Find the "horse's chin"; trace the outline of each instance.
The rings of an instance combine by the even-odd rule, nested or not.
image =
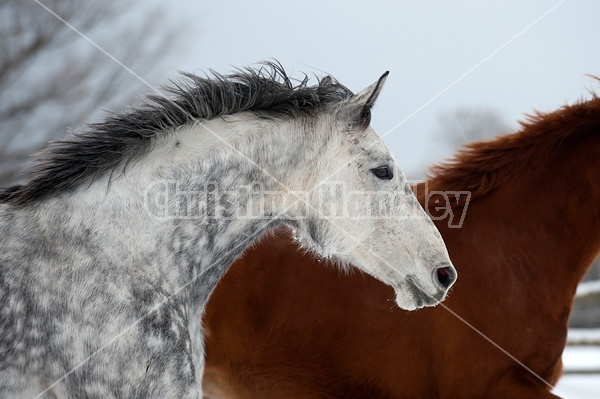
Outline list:
[[[400,295],[396,295],[396,304],[402,309],[408,311],[412,311],[420,309],[426,306],[421,299],[415,298],[411,296],[404,293],[404,294]]]
[[[395,300],[397,305],[402,309],[409,311],[413,311],[427,307],[432,307],[438,305],[441,301],[433,298],[425,293],[411,281],[407,280],[400,288],[395,289],[396,296]]]

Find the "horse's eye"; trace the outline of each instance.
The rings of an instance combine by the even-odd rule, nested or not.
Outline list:
[[[387,166],[383,166],[372,169],[371,168],[372,173],[378,178],[384,180],[391,180],[393,177],[393,173],[391,169]]]

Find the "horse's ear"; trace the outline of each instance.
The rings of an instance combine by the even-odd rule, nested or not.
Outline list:
[[[350,99],[348,101],[344,106],[343,115],[348,121],[352,129],[359,128],[365,129],[370,125],[371,117],[371,110],[378,96],[389,73],[387,70],[379,79],[378,81],[358,93]]]
[[[389,74],[389,71],[386,71],[378,80],[378,81],[374,83],[354,96],[352,101],[361,104],[365,107],[371,109],[373,106]]]

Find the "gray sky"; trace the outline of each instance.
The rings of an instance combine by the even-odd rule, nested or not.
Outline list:
[[[193,2],[182,0],[172,0],[169,6],[179,26],[195,37],[182,52],[167,63],[165,71],[186,70],[196,72],[212,68],[220,72],[228,72],[235,66],[246,66],[265,59],[276,58],[291,72],[329,73],[356,92],[373,82],[387,69],[391,73],[374,112],[373,125],[384,138],[409,178],[420,177],[425,165],[441,160],[451,152],[434,137],[440,114],[461,107],[494,108],[512,126],[516,126],[516,120],[533,110],[549,111],[588,96],[587,89],[600,87],[585,74],[600,74],[600,2],[594,0],[518,1],[514,0],[492,1],[319,1],[307,0],[291,2],[270,0],[254,1],[229,0]]]

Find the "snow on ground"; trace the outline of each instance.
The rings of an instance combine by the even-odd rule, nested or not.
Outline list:
[[[563,363],[565,371],[588,370],[596,370],[600,371],[600,346],[567,346],[563,354]]]
[[[600,374],[598,375],[566,375],[561,378],[553,391],[553,393],[565,399],[596,399],[600,398]]]
[[[557,395],[565,399],[596,399],[600,398],[600,373],[596,374],[566,374],[560,379],[553,392]],[[591,370],[596,370],[600,371],[600,346],[568,346],[565,350],[563,356],[564,371]]]

